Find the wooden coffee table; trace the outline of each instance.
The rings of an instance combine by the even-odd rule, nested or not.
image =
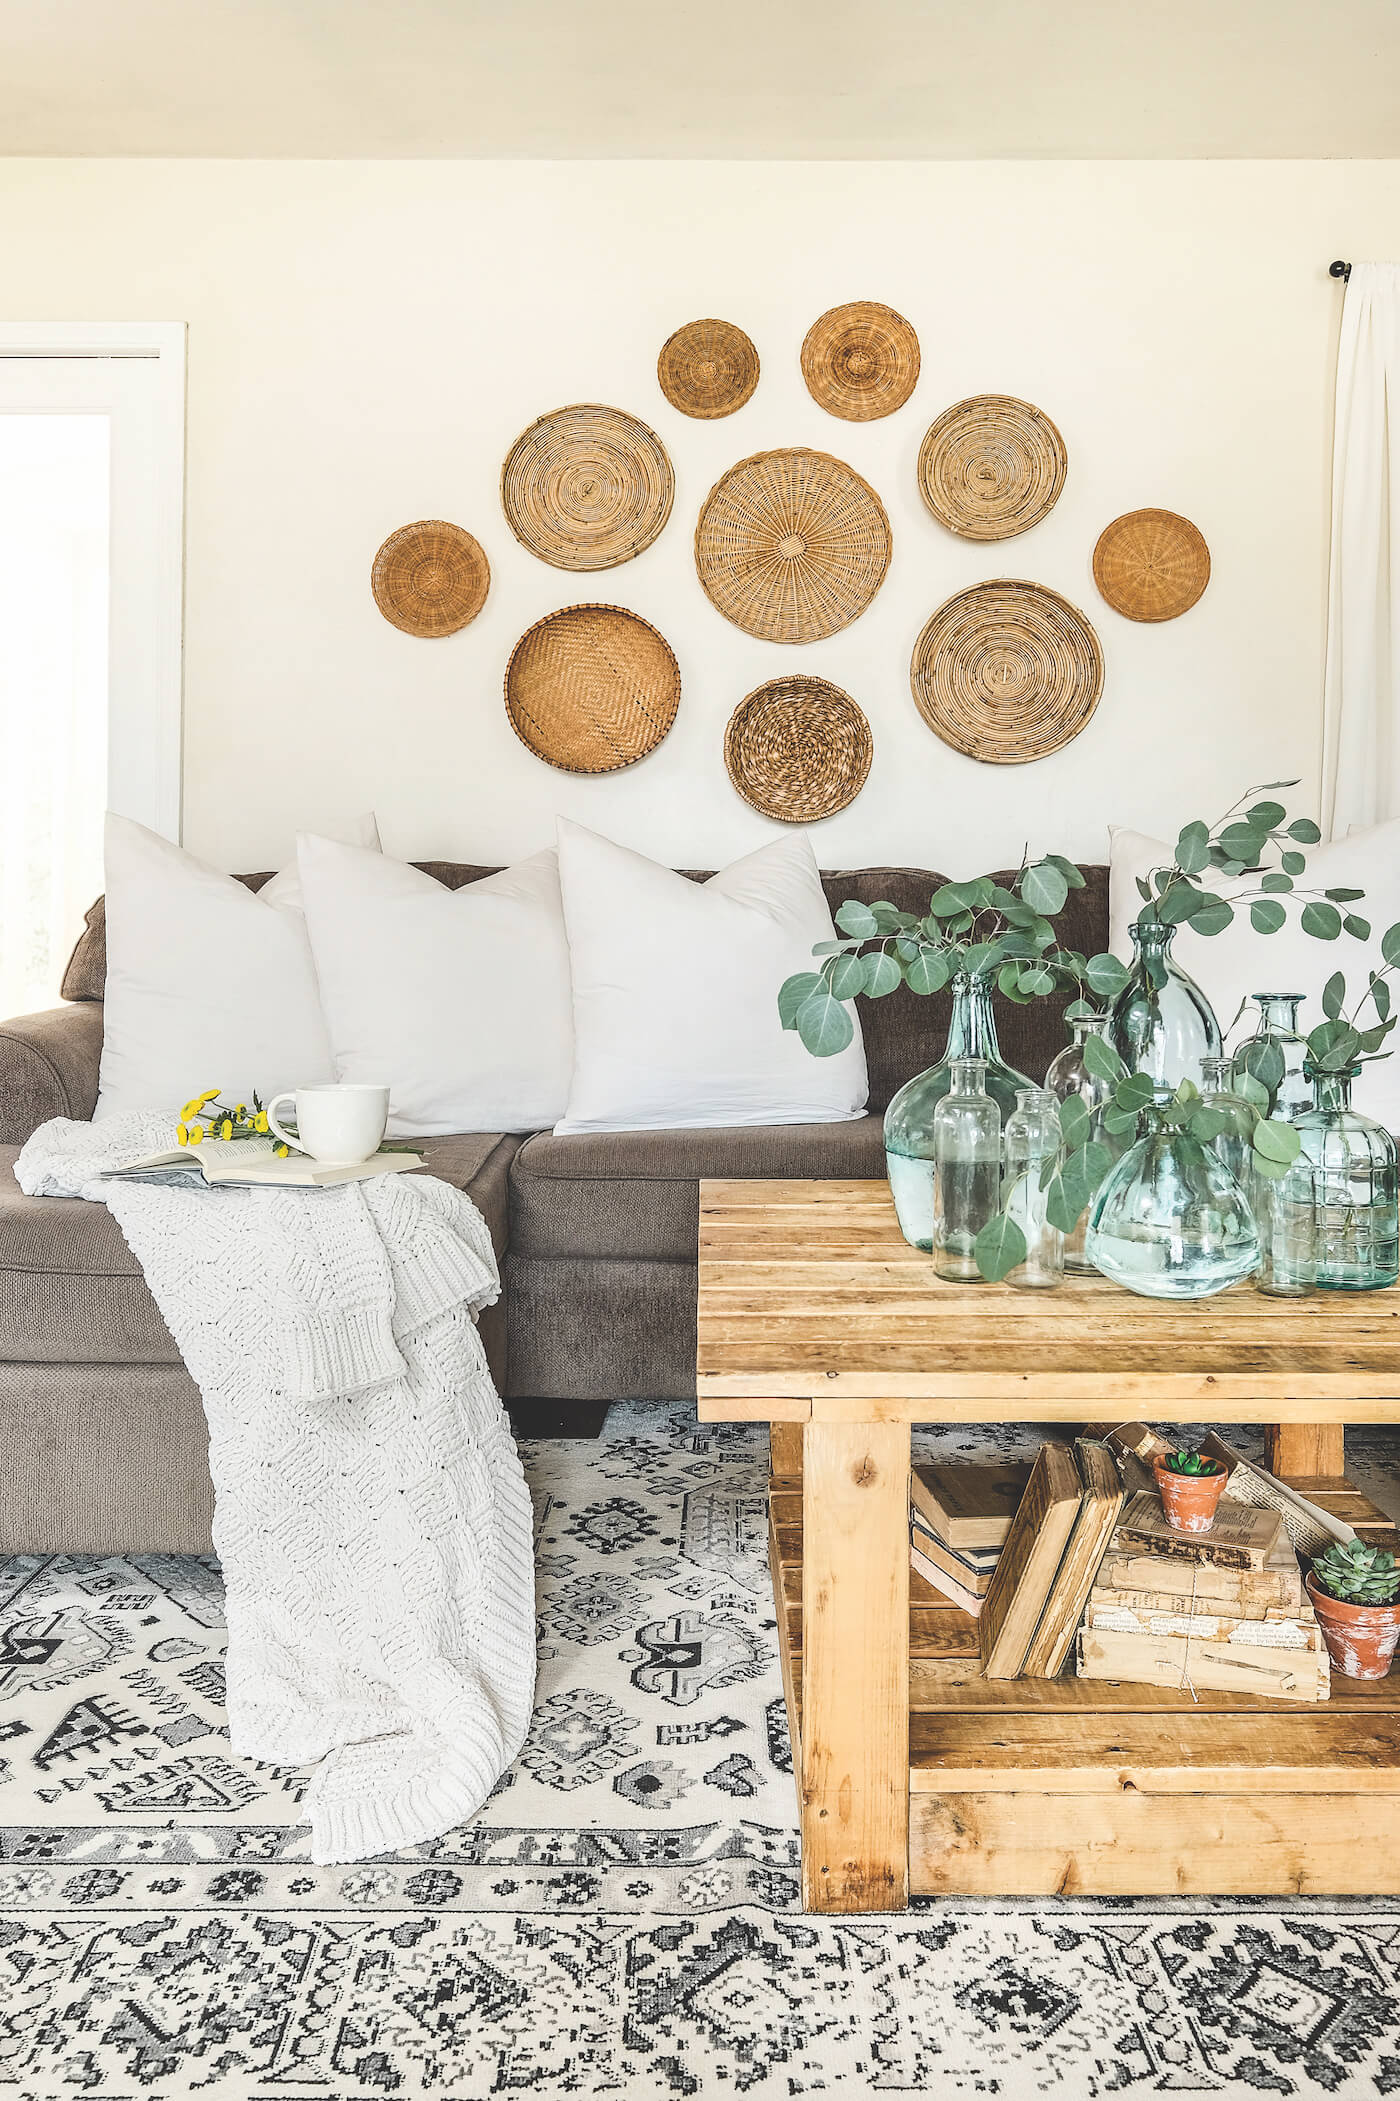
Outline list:
[[[1276,1301],[1246,1286],[1188,1305],[1137,1298],[1093,1277],[1045,1294],[939,1281],[928,1257],[904,1243],[883,1181],[702,1183],[697,1385],[701,1420],[766,1420],[773,1426],[772,1567],[802,1829],[804,1903],[819,1912],[901,1909],[914,1894],[1174,1893],[1400,1893],[1400,1674],[1372,1686],[1336,1677],[1326,1707],[1274,1706],[1257,1698],[1062,1679],[986,1681],[979,1672],[976,1623],[910,1574],[907,1524],[911,1423],[1125,1419],[1268,1423],[1272,1463],[1371,1537],[1394,1540],[1386,1518],[1342,1477],[1342,1423],[1400,1421],[1400,1291]]]

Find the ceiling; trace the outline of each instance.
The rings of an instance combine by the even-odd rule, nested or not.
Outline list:
[[[0,0],[0,152],[11,155],[369,158],[1153,158],[1393,157],[1400,154],[1400,0],[789,0],[285,0]]]

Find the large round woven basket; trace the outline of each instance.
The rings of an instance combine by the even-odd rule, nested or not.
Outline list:
[[[507,714],[518,736],[534,754],[562,770],[591,774],[619,770],[644,757],[664,739],[675,720],[680,694],[680,675],[675,655],[657,629],[626,608],[586,603],[558,610],[533,625],[515,645],[504,676]]]
[[[832,815],[853,801],[868,777],[874,747],[866,714],[848,694],[822,678],[799,674],[770,680],[749,694],[734,711],[727,726],[724,743],[725,764],[734,787],[747,803],[766,816],[790,823],[812,823]]]
[[[384,618],[404,632],[417,637],[439,638],[461,630],[477,616],[489,594],[490,572],[486,554],[471,533],[445,520],[423,520],[401,527],[384,541],[373,560],[371,582],[374,598]]]
[[[919,342],[913,326],[894,310],[876,302],[858,301],[827,311],[809,328],[801,350],[801,368],[810,394],[824,410],[845,420],[864,421],[885,417],[904,405],[916,385],[920,368]]]
[[[1209,548],[1198,528],[1188,519],[1167,510],[1145,509],[1120,516],[1101,533],[1093,554],[1093,572],[1100,594],[1113,609],[1138,622],[1160,622],[1181,616],[1199,600],[1209,582],[1211,567]]]
[[[513,444],[502,469],[501,500],[508,523],[522,545],[551,565],[576,572],[614,567],[640,554],[659,535],[670,513],[674,491],[674,472],[662,441],[648,426],[617,408],[581,403],[543,416]]]
[[[718,419],[733,413],[748,401],[758,384],[760,367],[757,351],[745,332],[732,323],[717,319],[701,319],[682,326],[667,340],[658,357],[658,382],[668,402],[683,413],[697,419]]]
[[[1053,422],[1032,404],[1004,395],[981,395],[955,404],[932,424],[921,445],[917,470],[920,489],[927,507],[938,520],[961,537],[981,543],[1017,536],[1043,520],[1058,498],[1065,480],[1067,456],[1063,438]]]
[[[932,616],[916,641],[911,667],[913,697],[926,723],[946,744],[978,760],[999,764],[1023,764],[1061,749],[1083,730],[1098,703],[1103,683],[1103,659],[1097,637],[1084,615],[1058,594],[1034,583],[1003,579],[976,585],[950,598]]]
[[[729,469],[702,505],[695,536],[695,560],[700,581],[711,601],[725,617],[759,639],[792,644],[817,642],[847,626],[867,608],[884,580],[893,547],[888,519],[877,494],[854,469],[824,452],[795,448],[758,454]]]

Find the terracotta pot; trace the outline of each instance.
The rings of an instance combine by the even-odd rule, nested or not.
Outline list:
[[[1172,1472],[1159,1457],[1154,1462],[1154,1470],[1169,1525],[1182,1532],[1199,1533],[1209,1531],[1214,1524],[1217,1506],[1229,1476],[1221,1466],[1212,1474],[1189,1475]]]
[[[1342,1675],[1360,1680],[1375,1680],[1387,1677],[1400,1637],[1400,1602],[1374,1607],[1337,1600],[1317,1585],[1310,1571],[1305,1582],[1334,1668]]]

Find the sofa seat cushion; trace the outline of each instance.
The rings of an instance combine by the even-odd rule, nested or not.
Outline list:
[[[879,1178],[884,1172],[882,1117],[869,1115],[847,1122],[530,1136],[511,1164],[511,1255],[534,1259],[619,1258],[693,1263],[698,1257],[698,1183],[703,1179],[778,1179]]]
[[[0,1361],[23,1363],[180,1363],[179,1353],[146,1286],[140,1267],[106,1206],[77,1199],[25,1196],[13,1176],[18,1147],[0,1147]],[[471,1134],[424,1141],[426,1168],[471,1195],[486,1219],[499,1258],[503,1254],[508,1217],[508,1169],[519,1140],[497,1134]]]

